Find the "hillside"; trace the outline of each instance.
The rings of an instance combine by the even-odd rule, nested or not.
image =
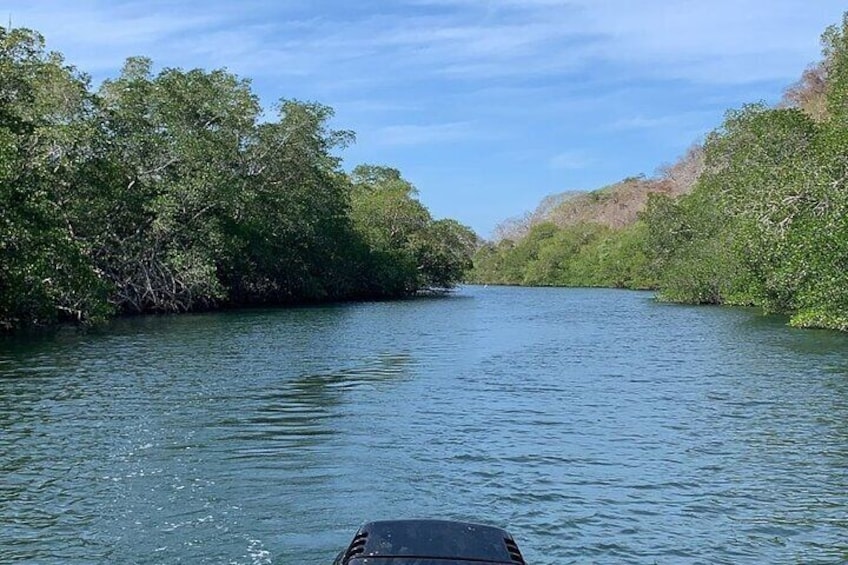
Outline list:
[[[645,208],[650,194],[659,193],[674,197],[690,192],[704,166],[703,147],[696,143],[675,164],[662,167],[656,177],[635,176],[626,178],[614,184],[588,192],[570,191],[546,197],[534,211],[523,216],[507,220],[497,226],[494,236],[495,241],[508,240],[516,241],[525,237],[534,226],[545,223],[552,223],[560,228],[589,223],[597,224],[615,230],[631,225]]]

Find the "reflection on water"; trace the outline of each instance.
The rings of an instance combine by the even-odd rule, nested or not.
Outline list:
[[[848,555],[848,339],[836,333],[796,331],[747,310],[678,307],[653,303],[649,294],[598,290],[471,288],[443,299],[123,320],[103,332],[69,333],[0,340],[0,562],[65,563],[328,563],[364,520],[403,517],[441,517],[494,523],[510,529],[531,563],[843,563]]]
[[[233,414],[221,420],[218,425],[228,431],[220,439],[229,444],[242,446],[232,455],[236,458],[254,458],[261,459],[278,454],[283,455],[295,450],[301,453],[305,450],[317,449],[336,432],[338,416],[342,411],[345,394],[364,386],[372,386],[386,380],[403,378],[405,364],[409,362],[410,356],[402,355],[379,355],[369,363],[332,373],[303,375],[281,381],[278,385],[258,393],[251,403],[256,407],[248,414]]]

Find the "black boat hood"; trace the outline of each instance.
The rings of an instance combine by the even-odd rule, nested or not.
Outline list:
[[[363,525],[357,532],[347,549],[338,555],[332,565],[526,565],[515,541],[508,532],[496,527],[471,523],[441,520],[394,520],[369,522]]]

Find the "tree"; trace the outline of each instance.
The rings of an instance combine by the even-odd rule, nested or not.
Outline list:
[[[87,90],[87,79],[65,63],[59,54],[45,52],[43,37],[29,30],[0,28],[0,202],[0,327],[13,327],[29,323],[48,322],[60,319],[90,320],[103,316],[107,310],[102,298],[106,288],[90,260],[87,247],[75,238],[75,219],[68,204],[76,197],[81,181],[76,164],[89,160],[94,127],[92,123],[93,101]]]
[[[449,289],[464,279],[465,275],[473,266],[472,257],[477,245],[477,237],[469,228],[452,219],[444,219],[431,222],[416,241],[416,252],[418,269],[421,275],[421,287],[435,289]]]
[[[226,249],[224,223],[238,215],[239,190],[245,187],[243,156],[245,145],[251,144],[260,107],[247,82],[223,71],[165,69],[153,77],[149,59],[137,58],[128,60],[119,79],[105,82],[101,90],[104,124],[110,142],[106,158],[117,170],[112,176],[109,202],[119,207],[114,214],[105,215],[94,238],[99,242],[98,259],[117,289],[113,299],[121,310],[132,312],[185,310],[213,305],[225,298],[225,291],[218,278],[218,260]]]
[[[280,121],[261,124],[246,154],[246,183],[238,198],[240,210],[232,223],[233,246],[228,254],[230,262],[225,271],[232,299],[237,302],[285,302],[349,297],[359,292],[355,278],[356,256],[360,251],[350,220],[350,201],[348,180],[340,169],[340,160],[331,153],[354,140],[352,132],[332,130],[327,127],[333,111],[324,105],[283,99],[278,109]]]
[[[477,239],[468,228],[450,220],[433,221],[428,210],[416,199],[417,191],[413,185],[403,178],[398,170],[384,166],[361,165],[352,170],[351,217],[356,231],[367,248],[365,263],[375,276],[373,290],[389,296],[408,294],[432,288],[449,288],[460,282],[471,265],[471,258]]]

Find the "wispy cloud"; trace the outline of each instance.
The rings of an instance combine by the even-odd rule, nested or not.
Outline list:
[[[94,2],[83,2],[69,9],[66,3],[49,1],[22,3],[8,7],[9,17],[15,26],[32,28],[46,35],[49,46],[62,45],[76,56],[72,62],[90,72],[116,68],[127,56],[147,54],[150,46],[167,46],[179,41],[180,37],[203,32],[220,20],[209,13],[191,13],[177,19],[171,14],[148,9],[143,11],[132,9],[135,5],[118,3],[111,5]]]
[[[549,165],[552,169],[559,170],[577,170],[587,168],[593,164],[594,159],[582,150],[568,150],[557,154],[549,159]]]
[[[803,20],[824,19],[800,0],[773,0],[766,6],[755,0],[679,0],[671,4],[665,0],[520,0],[481,2],[462,0],[406,1],[406,6],[432,8],[426,11],[380,10],[334,3],[324,11],[305,2],[269,3],[185,2],[78,2],[70,10],[64,2],[46,0],[13,5],[9,10],[16,24],[36,27],[60,44],[74,44],[84,59],[77,62],[91,71],[118,64],[125,55],[142,53],[167,59],[190,56],[204,63],[225,63],[228,67],[275,76],[303,76],[313,73],[366,72],[383,82],[382,73],[391,72],[395,80],[439,75],[460,79],[512,77],[524,80],[552,73],[588,72],[611,64],[634,76],[732,84],[790,78],[805,62],[818,37],[810,37]],[[835,1],[824,0],[838,16]]]
[[[649,129],[671,125],[677,122],[677,118],[672,116],[648,117],[641,115],[631,116],[633,117],[622,118],[608,124],[603,128],[609,131],[635,130],[644,129]]]
[[[478,137],[480,133],[476,133],[471,123],[467,122],[456,122],[454,123],[445,123],[421,125],[406,124],[385,126],[378,129],[373,133],[372,141],[379,144],[392,146],[403,145],[418,145],[440,143],[440,144]]]
[[[463,29],[462,37],[471,47],[450,58],[459,71],[480,70],[529,73],[610,64],[628,68],[652,77],[732,84],[787,78],[794,75],[799,65],[805,65],[811,46],[815,49],[818,38],[809,34],[807,29],[823,29],[822,22],[833,21],[845,7],[834,1],[817,2],[816,9],[798,0],[773,0],[767,4],[754,0],[681,0],[671,3],[666,0],[502,0],[484,4],[462,0],[412,0],[414,4],[436,5],[468,17],[475,13],[479,18]],[[423,39],[429,31],[431,40],[439,38],[438,30],[418,30],[418,37]],[[518,68],[511,64],[518,61],[526,63]]]

